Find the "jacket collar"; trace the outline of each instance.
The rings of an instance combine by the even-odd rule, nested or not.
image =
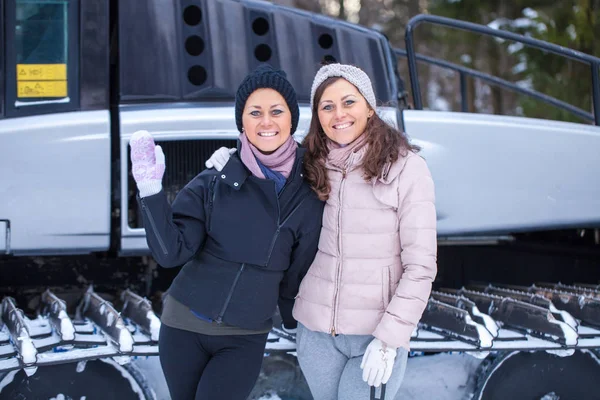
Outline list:
[[[218,172],[218,178],[226,184],[233,188],[235,190],[239,190],[246,181],[252,175],[241,160],[239,156],[241,149],[241,144],[238,139],[237,148],[237,152],[233,154],[225,166],[219,174]],[[303,172],[302,163],[304,154],[306,150],[303,148],[299,147],[296,151],[295,160],[290,177],[293,179],[302,178],[303,176]]]

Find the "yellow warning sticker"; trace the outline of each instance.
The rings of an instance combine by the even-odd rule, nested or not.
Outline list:
[[[57,80],[67,80],[67,73],[66,64],[17,64],[17,81],[34,81]]]
[[[17,86],[18,98],[60,98],[67,97],[67,80],[62,81],[19,81]]]

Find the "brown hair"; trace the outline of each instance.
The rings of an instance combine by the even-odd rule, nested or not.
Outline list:
[[[363,135],[367,135],[366,143],[368,147],[360,167],[363,171],[363,176],[366,181],[381,176],[385,165],[397,161],[400,155],[405,156],[411,151],[418,152],[420,148],[409,143],[408,139],[404,133],[384,122],[375,112],[368,120]],[[302,144],[306,149],[304,160],[306,175],[306,179],[321,200],[327,200],[331,189],[327,176],[325,164],[328,156],[327,137],[321,126],[318,116],[318,104],[326,88],[343,77],[329,77],[316,89],[313,103],[312,116],[308,132]]]

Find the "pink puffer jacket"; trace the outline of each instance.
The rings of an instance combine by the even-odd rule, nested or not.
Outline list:
[[[331,193],[325,207],[318,254],[301,284],[292,315],[310,330],[338,334],[371,334],[391,346],[409,348],[410,337],[425,308],[437,270],[436,218],[434,184],[425,161],[419,156],[412,152],[389,166],[384,176],[369,183],[364,180],[361,170],[353,166],[344,172],[327,163],[328,174],[331,184]],[[360,151],[351,155],[351,165],[357,165],[365,151]]]

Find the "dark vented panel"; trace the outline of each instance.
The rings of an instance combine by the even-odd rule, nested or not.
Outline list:
[[[203,170],[205,169],[204,163],[213,153],[216,150],[221,147],[236,148],[236,140],[179,140],[175,141],[166,141],[156,142],[162,147],[166,160],[166,167],[165,174],[163,178],[163,189],[166,192],[169,202],[173,201],[179,191],[191,180]],[[129,177],[128,186],[130,195],[129,200],[129,225],[133,228],[138,228],[143,227],[143,224],[136,199],[137,190],[131,172],[131,162],[129,158],[128,163]]]
[[[260,64],[266,62],[285,71],[301,102],[308,103],[313,77],[323,60],[334,60],[359,66],[371,77],[377,99],[384,104],[395,104],[394,72],[389,69],[388,41],[380,33],[340,20],[266,2],[251,0],[146,0],[142,1],[119,1],[119,44],[120,102],[209,101],[234,99],[237,88],[246,75]]]

